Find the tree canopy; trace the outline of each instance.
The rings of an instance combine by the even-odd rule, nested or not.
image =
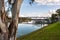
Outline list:
[[[60,9],[57,9],[56,11],[59,15],[60,17]]]

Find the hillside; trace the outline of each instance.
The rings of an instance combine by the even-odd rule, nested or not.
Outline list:
[[[56,22],[58,23],[51,24],[44,28],[38,30],[27,35],[17,38],[17,40],[60,40],[60,22]]]

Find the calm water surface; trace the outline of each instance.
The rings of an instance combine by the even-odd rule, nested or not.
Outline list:
[[[25,35],[34,31],[39,29],[43,27],[41,24],[18,24],[18,26],[17,37]]]

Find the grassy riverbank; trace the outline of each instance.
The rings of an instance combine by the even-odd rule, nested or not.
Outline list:
[[[44,28],[38,30],[27,35],[17,38],[17,40],[60,40],[60,22],[56,22],[58,23],[51,24]]]

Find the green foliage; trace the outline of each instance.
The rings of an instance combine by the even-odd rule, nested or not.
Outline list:
[[[59,21],[58,20],[58,16],[57,18],[58,14],[52,14],[51,21],[52,19],[52,23],[55,22]]]
[[[57,9],[56,11],[59,15],[60,17],[60,9]]]
[[[30,0],[29,4],[31,5],[34,1],[35,0]]]
[[[31,20],[31,18],[21,17],[19,19],[19,23],[24,22],[32,21]]]
[[[17,40],[60,40],[60,22],[56,22],[58,23],[51,24],[46,27],[43,28],[36,31],[24,36],[17,38]]]

